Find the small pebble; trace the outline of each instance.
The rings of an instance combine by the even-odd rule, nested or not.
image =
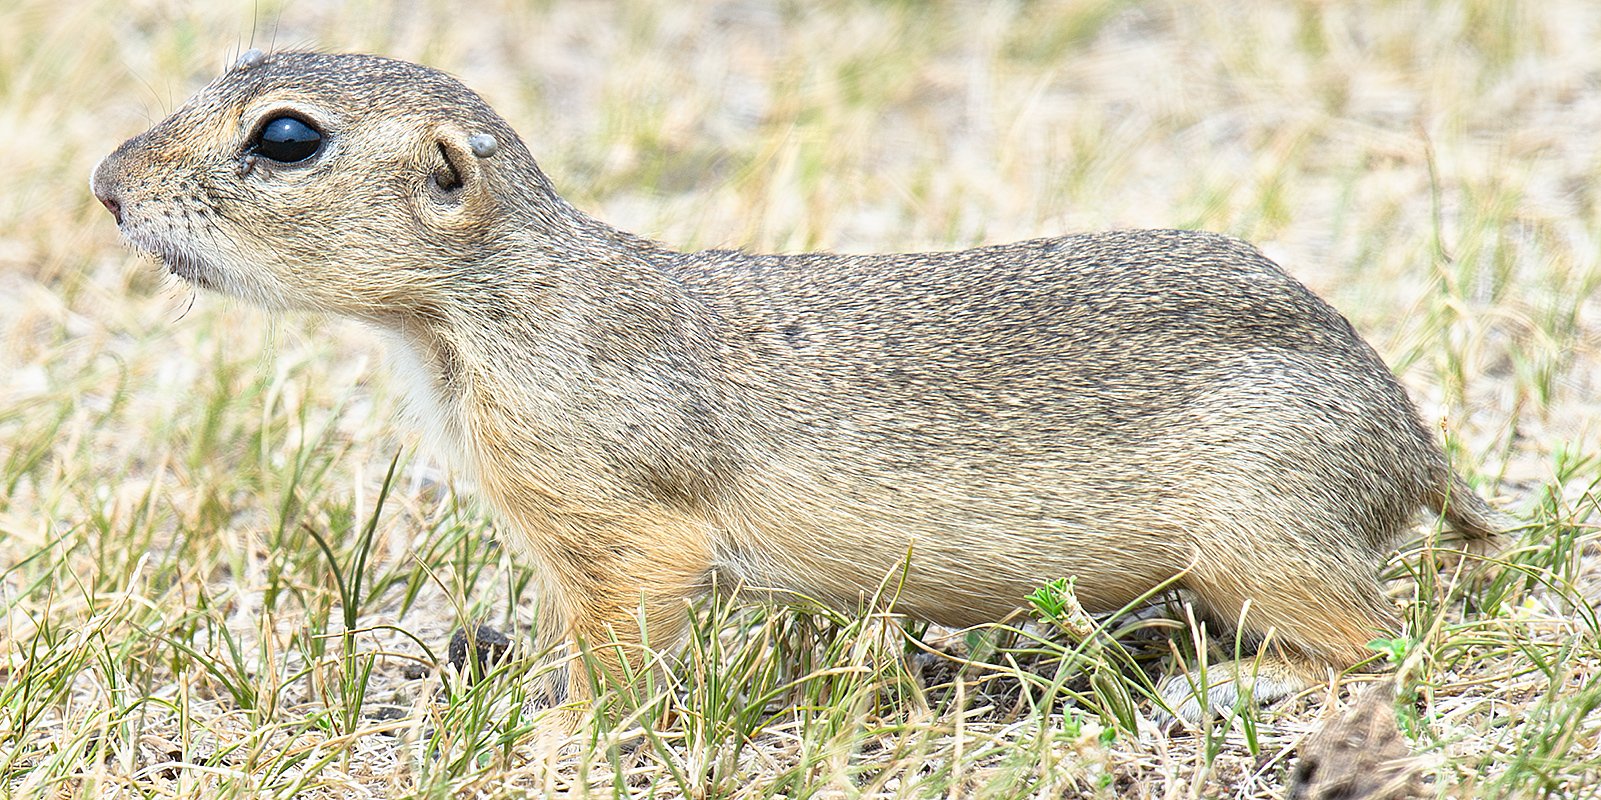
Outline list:
[[[463,675],[483,675],[511,649],[512,641],[506,635],[487,625],[470,624],[455,631],[449,645],[449,662]],[[466,661],[470,649],[473,655],[475,668],[469,669]]]

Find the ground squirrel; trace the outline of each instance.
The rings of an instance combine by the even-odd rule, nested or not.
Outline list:
[[[1370,656],[1364,644],[1401,627],[1375,573],[1424,506],[1472,540],[1492,539],[1498,516],[1455,473],[1386,366],[1343,317],[1249,245],[1221,235],[1180,231],[1129,231],[1057,237],[955,252],[865,256],[676,252],[594,220],[560,198],[514,131],[473,91],[437,70],[375,56],[252,52],[165,120],[119,147],[93,170],[92,187],[128,240],[189,282],[274,309],[311,309],[364,321],[386,335],[418,422],[497,510],[540,573],[552,640],[639,643],[642,611],[652,645],[668,646],[687,630],[686,602],[716,585],[796,594],[848,610],[904,566],[898,611],[955,628],[1006,618],[1042,582],[1071,575],[1088,610],[1111,611],[1171,578],[1207,617],[1259,642],[1272,630],[1252,689],[1258,702],[1282,696]],[[1162,691],[1185,717],[1204,714],[1182,674]],[[1238,695],[1230,666],[1212,666],[1212,701],[1227,707]]]

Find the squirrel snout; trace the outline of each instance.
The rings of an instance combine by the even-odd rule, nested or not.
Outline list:
[[[90,187],[95,196],[107,209],[113,216],[118,225],[122,225],[122,203],[117,189],[110,180],[106,179],[104,167],[109,156],[96,164],[91,174]]]

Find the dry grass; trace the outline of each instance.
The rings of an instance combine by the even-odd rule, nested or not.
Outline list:
[[[538,612],[525,575],[493,542],[493,525],[395,428],[380,350],[363,330],[311,318],[266,319],[252,309],[164,282],[149,262],[129,254],[85,186],[93,161],[173,108],[249,45],[378,52],[446,68],[479,90],[519,129],[567,197],[596,216],[678,246],[867,251],[952,247],[1108,227],[1199,227],[1248,237],[1345,312],[1394,367],[1428,416],[1441,414],[1457,464],[1530,524],[1494,575],[1438,569],[1427,552],[1397,558],[1395,592],[1413,624],[1412,694],[1397,707],[1428,792],[1446,796],[1594,796],[1601,773],[1601,649],[1598,645],[1597,482],[1601,480],[1601,225],[1595,186],[1601,171],[1601,7],[1583,0],[1435,0],[936,4],[620,3],[267,2],[188,8],[176,3],[13,0],[0,6],[0,682],[0,786],[19,796],[496,796],[560,792],[662,796],[1276,796],[1304,735],[1349,703],[1349,688],[1314,692],[1209,732],[1166,736],[1104,714],[1106,681],[1026,693],[1017,682],[1052,670],[957,678],[942,659],[908,658],[899,626],[757,609],[704,609],[710,621],[675,673],[683,682],[644,702],[640,717],[558,748],[524,705],[534,654],[473,685],[435,665],[454,626],[472,619],[525,630]],[[989,633],[951,647],[1007,665]]]

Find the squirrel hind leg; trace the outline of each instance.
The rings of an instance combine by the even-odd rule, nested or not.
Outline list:
[[[1262,643],[1257,655],[1207,666],[1204,682],[1199,667],[1168,679],[1159,688],[1160,697],[1176,715],[1198,725],[1213,711],[1231,711],[1246,693],[1257,704],[1267,704],[1300,691],[1375,655],[1366,645],[1372,640],[1399,633],[1401,623],[1365,559],[1296,558],[1294,553],[1261,553],[1251,564],[1237,564],[1225,572],[1202,573],[1185,583],[1196,599],[1201,618],[1236,630],[1243,641]]]

